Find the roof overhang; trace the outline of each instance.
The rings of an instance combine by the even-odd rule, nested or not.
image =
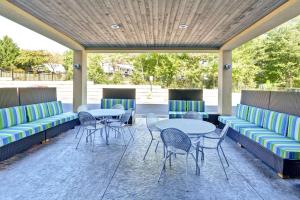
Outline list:
[[[242,1],[237,4],[231,1],[218,0],[214,1],[187,1],[159,0],[151,1],[153,4],[146,0],[139,1],[123,0],[123,11],[112,9],[114,3],[106,1],[97,1],[98,5],[94,5],[95,1],[87,0],[83,1],[75,0],[71,1],[55,0],[48,1],[44,0],[37,1],[31,0],[2,0],[0,4],[0,14],[7,18],[43,35],[73,50],[84,50],[95,53],[107,53],[124,52],[128,53],[153,52],[174,52],[209,53],[221,50],[231,50],[300,14],[300,0],[287,0]],[[122,26],[121,30],[111,30],[110,24],[118,19]],[[189,24],[190,30],[180,30],[176,27],[183,22]],[[90,17],[98,10],[105,14],[94,18]],[[140,23],[148,23],[149,26],[143,26],[143,30],[138,30]],[[155,25],[148,20],[159,20]],[[181,5],[186,11],[180,12]],[[63,8],[65,12],[56,11]],[[156,11],[159,18],[154,17]],[[141,9],[142,5],[147,10]],[[130,19],[136,17],[136,21]],[[148,37],[144,34],[149,32]],[[161,10],[160,6],[166,9]],[[152,8],[148,8],[151,3]],[[173,9],[177,8],[176,13]],[[99,30],[97,32],[90,30]],[[84,9],[79,6],[84,6]]]

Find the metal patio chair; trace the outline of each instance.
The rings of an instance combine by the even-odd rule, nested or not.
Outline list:
[[[115,116],[117,117],[110,118],[106,120],[106,123],[119,122],[121,117],[122,116]],[[111,109],[116,109],[125,110],[124,106],[121,104],[116,104],[112,106]]]
[[[128,123],[133,111],[134,110],[130,109],[124,112],[126,113],[124,114],[120,117],[119,121],[115,121],[108,124],[108,127],[118,133],[122,135],[122,138],[125,146],[126,146],[125,137],[126,132],[125,131],[125,127],[128,130],[133,141],[134,139],[134,131],[131,130],[132,127]]]
[[[229,126],[227,123],[224,128],[222,130],[219,136],[217,137],[205,136],[201,136],[206,140],[210,140],[215,141],[213,144],[209,145],[199,144],[199,150],[201,153],[201,159],[203,162],[204,158],[204,150],[207,149],[214,149],[216,150],[221,164],[227,180],[228,180],[228,178],[223,161],[221,157],[220,152],[221,151],[227,165],[226,169],[227,168],[229,167],[229,163],[227,158],[222,147],[222,143],[224,140],[228,132]],[[194,143],[194,146],[196,149],[195,145]]]
[[[200,113],[192,111],[190,111],[188,112],[183,115],[183,118],[188,119],[204,120],[203,119],[203,115],[200,114]]]
[[[83,129],[82,133],[80,137],[76,146],[76,150],[84,134],[85,131],[86,133],[86,141],[87,143],[89,139],[89,137],[92,143],[92,152],[94,149],[96,131],[100,130],[101,132],[105,126],[97,122],[96,118],[89,113],[89,112],[82,111],[78,113],[78,117],[81,125]],[[92,136],[93,134],[93,138]]]
[[[87,104],[82,104],[84,105],[80,105],[77,109],[77,113],[84,111],[87,111],[88,109],[88,108]],[[75,136],[76,139],[81,129],[81,125],[80,125],[77,132]]]
[[[159,120],[156,114],[152,113],[148,113],[146,117],[146,124],[149,131],[151,137],[151,141],[150,142],[143,158],[144,161],[146,157],[151,146],[153,141],[156,140],[157,140],[157,143],[155,149],[155,153],[157,150],[158,146],[160,142],[160,137],[155,135],[155,132],[159,132],[160,134],[160,131],[155,125]]]
[[[171,156],[176,154],[177,155],[185,155],[186,157],[186,175],[188,172],[188,157],[191,153],[193,155],[191,150],[193,150],[191,141],[189,137],[183,132],[177,129],[173,128],[168,128],[161,131],[161,138],[164,144],[164,148],[166,149],[166,153],[165,153],[161,171],[159,176],[158,181],[159,182],[163,172],[165,169],[165,165],[167,160],[169,159],[169,164],[171,167]],[[198,168],[198,164],[196,162],[197,166]],[[195,160],[194,156],[193,157]]]

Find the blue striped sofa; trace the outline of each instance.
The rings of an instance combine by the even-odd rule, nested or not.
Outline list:
[[[181,100],[169,100],[169,105],[168,103],[169,111],[169,118],[182,118],[185,113],[191,111],[198,112],[202,114],[204,118],[208,118],[208,113],[205,112],[205,102],[203,101],[182,100]]]
[[[299,176],[300,166],[300,116],[295,116],[255,107],[246,105],[239,104],[237,107],[235,116],[219,116],[219,121],[221,125],[228,124],[231,128],[229,136],[244,146],[248,146],[249,150],[264,161],[282,176],[289,177]],[[294,172],[288,169],[288,165],[293,165],[291,163],[295,164],[291,167],[299,166]],[[266,155],[261,155],[263,151]],[[257,148],[261,150],[257,152]]]
[[[77,118],[78,118],[76,113],[68,112],[64,113],[62,107],[62,103],[59,101],[52,101],[54,102],[49,102],[29,105],[12,107],[8,108],[4,108],[0,109],[0,160],[6,159],[30,147],[34,144],[39,143],[46,139],[53,137],[61,132],[65,131],[75,126]]]
[[[134,99],[118,99],[108,98],[104,98],[102,99],[101,100],[101,106],[100,104],[101,109],[111,109],[114,105],[119,104],[123,105],[125,110],[133,109],[133,113],[129,121],[129,124],[133,124],[134,123],[136,106],[136,100]]]

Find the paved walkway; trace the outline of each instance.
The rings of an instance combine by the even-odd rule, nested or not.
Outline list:
[[[275,173],[260,161],[228,139],[224,142],[224,149],[229,158],[230,166],[227,170],[229,177],[229,181],[226,180],[215,152],[207,151],[205,163],[201,168],[201,176],[194,175],[194,164],[192,158],[189,162],[190,171],[186,177],[184,159],[178,155],[170,169],[167,165],[167,171],[161,182],[157,183],[162,154],[162,149],[159,145],[158,153],[154,153],[154,146],[150,151],[146,160],[142,160],[145,150],[150,138],[145,128],[145,119],[138,118],[136,124],[137,130],[134,142],[130,141],[128,147],[122,146],[119,139],[113,137],[110,145],[106,146],[103,140],[99,137],[94,152],[91,152],[90,146],[84,142],[80,143],[79,150],[74,150],[77,141],[74,137],[76,130],[71,130],[53,139],[47,144],[36,146],[28,151],[0,164],[0,200],[38,200],[65,200],[126,199],[204,199],[269,199],[292,200],[300,198],[300,180],[284,180],[277,177]]]

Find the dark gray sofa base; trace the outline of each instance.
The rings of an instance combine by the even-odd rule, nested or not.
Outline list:
[[[60,134],[61,133],[68,131],[69,129],[73,129],[76,125],[79,125],[79,120],[77,119],[73,120],[72,120],[63,124],[61,124],[59,125],[46,130],[45,135],[45,139],[49,139],[54,137]]]
[[[294,160],[284,159],[275,154],[271,151],[265,148],[256,142],[243,135],[231,128],[229,128],[228,136],[232,139],[238,143],[248,151],[254,155],[261,160],[270,167],[282,178],[299,178],[300,176],[300,160]],[[224,124],[220,122],[219,127],[222,128],[224,127]]]
[[[0,147],[0,161],[6,160],[7,159],[32,147],[33,145],[40,144],[47,139],[49,139],[58,135],[68,130],[73,128],[77,125],[78,125],[80,120],[77,119],[70,121],[60,125],[53,127],[49,129],[27,137],[9,144]]]
[[[9,144],[0,147],[0,161],[6,160],[7,159],[30,148],[34,145],[39,144],[41,144],[43,140],[44,142],[45,137],[45,133],[44,131],[27,137]]]

